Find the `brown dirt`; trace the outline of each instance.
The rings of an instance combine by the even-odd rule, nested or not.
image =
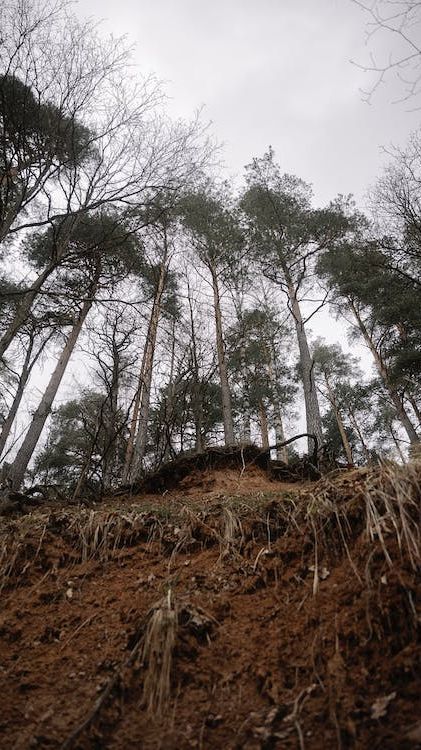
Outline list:
[[[421,465],[399,469],[359,470],[300,485],[276,485],[255,465],[240,477],[237,469],[218,469],[186,476],[178,487],[162,496],[119,497],[91,508],[43,507],[26,516],[1,520],[0,537],[3,547],[1,562],[0,672],[2,683],[0,748],[66,748],[127,750],[133,748],[235,748],[239,749],[421,748],[420,695],[420,647],[416,637],[416,605]],[[145,652],[146,634],[155,616],[161,624],[154,652]],[[164,665],[170,657],[169,696],[165,691]],[[75,729],[89,716],[92,720],[66,744]],[[156,710],[154,689],[161,689],[161,713]],[[169,613],[175,630],[175,646],[171,647]]]

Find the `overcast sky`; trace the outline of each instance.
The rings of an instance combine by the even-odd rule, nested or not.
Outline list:
[[[366,16],[350,0],[190,0],[83,0],[78,7],[78,13],[104,19],[104,29],[118,35],[126,34],[136,45],[136,59],[142,71],[154,73],[165,82],[172,114],[188,118],[200,106],[204,106],[203,118],[212,121],[213,133],[225,144],[224,157],[228,172],[239,175],[253,156],[263,155],[269,144],[273,146],[282,169],[313,183],[317,203],[325,203],[337,193],[353,193],[362,206],[366,189],[375,179],[385,158],[380,147],[405,142],[409,132],[419,125],[421,111],[409,112],[410,104],[393,104],[402,92],[391,79],[375,97],[371,105],[365,104],[359,90],[370,85],[373,78],[350,63],[351,58],[361,63],[368,61],[371,50],[380,58],[388,55],[395,42],[388,36],[378,36],[366,47]]]

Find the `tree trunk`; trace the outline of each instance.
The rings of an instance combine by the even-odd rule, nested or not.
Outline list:
[[[23,296],[12,320],[0,340],[0,359],[2,358],[18,332],[25,323],[32,308],[34,302],[45,282],[59,265],[72,233],[79,221],[80,217],[70,215],[63,224],[67,224],[62,229],[63,235],[57,245],[55,257],[39,275],[30,288]]]
[[[24,295],[16,311],[14,316],[0,340],[0,360],[3,356],[14,339],[16,335],[27,320],[33,304],[40,290],[47,279],[56,268],[56,264],[52,263],[40,274],[31,287]]]
[[[259,419],[261,435],[262,445],[262,449],[269,449],[270,442],[269,441],[268,425],[266,409],[262,399],[259,399]]]
[[[324,373],[325,381],[328,393],[328,398],[331,405],[333,409],[340,434],[346,457],[349,464],[353,464],[353,458],[352,451],[346,432],[342,417],[337,405],[336,398],[327,375],[328,374]]]
[[[50,413],[56,395],[70,358],[73,352],[83,325],[88,313],[92,306],[92,298],[95,294],[98,278],[96,278],[96,283],[91,289],[90,298],[84,302],[77,320],[69,336],[39,405],[33,417],[29,428],[14,461],[10,471],[11,485],[16,491],[22,484],[27,467],[31,459],[47,419]]]
[[[278,384],[276,370],[275,352],[272,348],[268,363],[268,371],[273,393],[275,394],[273,401],[273,423],[275,431],[275,442],[278,444],[285,441],[285,435],[283,423],[281,406],[278,391]],[[289,456],[287,446],[283,446],[282,448],[276,448],[276,459],[282,461],[287,464],[289,463]]]
[[[398,454],[401,459],[402,463],[405,463],[405,458],[402,451],[398,440],[393,430],[392,426],[390,426],[389,430],[393,441],[397,450]]]
[[[241,442],[245,445],[251,444],[251,417],[248,409],[243,407],[242,421]]]
[[[237,301],[235,307],[237,314],[237,318],[240,325],[240,336],[241,336],[239,349],[240,349],[240,374],[242,392],[241,401],[241,443],[245,445],[251,444],[251,414],[249,388],[249,382],[246,374],[247,370],[246,362],[245,339],[245,334],[243,328],[243,322],[242,303]]]
[[[407,394],[406,398],[412,408],[417,421],[417,429],[420,429],[421,425],[421,411],[417,402],[416,398],[411,394]],[[398,323],[396,326],[400,340],[402,341],[404,345],[407,345],[408,339],[408,335],[405,327],[402,323]]]
[[[103,467],[103,485],[106,490],[111,488],[117,455],[117,444],[116,446],[117,430],[118,396],[119,388],[120,362],[120,354],[117,347],[113,344],[113,356],[111,380],[109,392],[107,395],[108,407],[106,415],[106,441],[104,446]]]
[[[166,253],[160,268],[159,278],[150,318],[139,376],[138,386],[132,415],[129,438],[126,451],[125,464],[123,475],[123,482],[129,481],[141,470],[146,446],[146,445],[153,363],[155,351],[158,326],[161,308],[161,302],[166,282],[168,267]],[[136,428],[139,423],[138,431],[136,436]]]
[[[196,331],[191,293],[189,282],[187,278],[188,301],[190,316],[191,342],[191,349],[193,376],[192,392],[191,396],[192,402],[192,407],[195,429],[195,452],[202,453],[204,449],[203,428],[203,413],[202,390],[200,379],[199,365],[197,348]]]
[[[21,403],[26,385],[33,368],[40,356],[49,340],[49,335],[42,343],[31,361],[31,356],[33,349],[34,340],[32,336],[29,342],[14,398],[9,412],[4,422],[0,436],[0,458],[4,450],[7,441],[15,418]]]
[[[159,438],[158,443],[161,450],[161,454],[164,461],[170,460],[173,454],[172,437],[174,426],[174,409],[175,387],[174,381],[176,340],[175,331],[175,319],[173,319],[172,326],[171,352],[170,369],[165,408],[165,432],[161,429],[161,434],[163,438]],[[164,443],[162,451],[162,442]]]
[[[322,425],[318,400],[313,371],[313,360],[311,356],[300,308],[292,280],[288,270],[284,268],[284,272],[288,286],[288,293],[291,310],[294,318],[300,358],[301,376],[303,385],[306,416],[307,432],[315,435],[318,441],[319,448],[323,440]],[[308,451],[312,454],[314,448],[313,441],[310,437],[308,440]]]
[[[23,396],[24,390],[30,374],[31,370],[30,362],[33,345],[33,340],[31,340],[28,346],[14,398],[8,414],[3,424],[0,436],[0,457],[1,457],[7,441],[15,418]]]
[[[220,303],[220,297],[218,280],[215,268],[211,267],[209,269],[211,273],[212,279],[214,303],[214,309],[216,332],[216,342],[218,362],[218,367],[220,379],[222,400],[222,408],[225,443],[226,447],[234,445],[234,433],[231,402],[231,396],[229,386],[223,336],[222,319]]]
[[[373,357],[375,364],[380,376],[384,383],[386,388],[390,395],[391,400],[396,410],[398,417],[408,436],[411,446],[418,446],[420,439],[403,405],[403,403],[397,391],[390,381],[387,370],[381,357],[376,349],[368,331],[359,313],[352,300],[348,300],[351,309],[353,313],[363,337]]]
[[[410,403],[413,410],[418,423],[418,428],[420,428],[421,426],[421,411],[415,398],[411,395],[407,395],[407,399],[409,403]]]
[[[147,441],[148,420],[149,416],[151,387],[153,370],[153,363],[155,351],[159,312],[152,324],[150,344],[147,348],[146,355],[144,360],[143,381],[141,389],[139,416],[139,426],[134,446],[133,461],[133,468],[135,476],[142,470]]]
[[[347,411],[351,421],[352,425],[356,431],[361,442],[364,454],[367,462],[371,461],[370,460],[370,453],[359,425],[357,420],[353,411],[348,407]]]

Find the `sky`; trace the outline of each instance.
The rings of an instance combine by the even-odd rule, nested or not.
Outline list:
[[[296,174],[313,185],[316,203],[325,204],[338,193],[353,193],[359,205],[363,206],[367,189],[376,179],[386,159],[382,147],[405,143],[408,133],[419,125],[420,110],[410,112],[411,103],[393,103],[403,92],[391,78],[374,96],[371,105],[365,103],[360,90],[370,87],[374,77],[350,62],[366,64],[372,51],[380,62],[397,46],[389,35],[377,35],[366,44],[366,15],[350,0],[212,0],[87,0],[83,0],[76,8],[77,14],[103,19],[103,29],[117,36],[125,35],[136,44],[135,59],[143,73],[153,72],[165,83],[170,113],[188,119],[197,108],[203,107],[203,119],[212,121],[212,131],[224,145],[223,156],[228,174],[239,176],[254,156],[261,156],[271,144],[283,171]]]

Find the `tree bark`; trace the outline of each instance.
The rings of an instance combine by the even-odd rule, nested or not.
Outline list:
[[[14,461],[10,471],[10,476],[12,489],[18,490],[23,481],[26,469],[31,459],[47,419],[50,413],[56,395],[70,358],[73,352],[83,325],[88,313],[92,306],[92,299],[95,293],[98,280],[99,272],[95,283],[91,288],[90,298],[84,302],[77,320],[69,336],[39,405],[33,417],[29,428]]]
[[[174,380],[176,339],[175,332],[175,318],[172,323],[171,355],[170,364],[170,368],[165,405],[165,432],[161,429],[161,436],[157,442],[161,449],[163,444],[163,450],[161,450],[161,454],[164,461],[170,460],[173,453],[172,439],[172,435],[174,427],[174,410],[175,388]]]
[[[27,320],[33,304],[40,290],[47,279],[56,268],[56,264],[52,263],[39,275],[30,288],[24,295],[18,307],[12,320],[0,340],[0,359],[2,358],[18,332]]]
[[[247,367],[246,363],[245,340],[245,334],[243,328],[243,322],[242,303],[238,301],[235,307],[240,325],[240,372],[242,396],[241,399],[241,443],[245,445],[251,444],[251,414],[249,390],[249,383],[246,373]]]
[[[352,300],[349,299],[348,301],[363,337],[373,357],[375,364],[380,376],[384,383],[396,410],[398,417],[408,436],[411,446],[417,446],[421,441],[404,407],[401,399],[397,391],[390,381],[387,370],[381,357],[374,345],[370,335],[359,313]]]
[[[404,462],[405,464],[405,458],[401,449],[398,439],[397,439],[392,427],[390,426],[389,430],[393,441],[397,450],[399,456],[403,464]]]
[[[411,395],[407,395],[407,399],[409,403],[410,403],[413,410],[416,418],[418,422],[418,427],[421,427],[421,411],[415,398]]]
[[[116,443],[117,431],[118,396],[119,390],[120,362],[120,354],[116,345],[113,343],[113,354],[111,380],[107,401],[108,401],[108,407],[106,415],[106,442],[104,447],[105,453],[103,460],[103,484],[105,491],[111,488],[117,455],[117,447]]]
[[[273,401],[273,423],[275,431],[275,442],[278,444],[285,442],[285,435],[283,423],[282,413],[278,391],[278,384],[276,372],[276,364],[274,347],[273,347],[269,357],[268,366],[268,371],[273,393],[275,394]],[[276,454],[277,459],[287,464],[289,463],[289,455],[287,445],[277,449]]]
[[[350,418],[352,424],[357,433],[361,443],[366,460],[370,462],[370,453],[366,443],[360,427],[353,411],[353,410],[348,407],[347,411]]]
[[[294,318],[299,349],[301,372],[304,394],[306,416],[307,432],[315,434],[319,447],[323,441],[322,425],[318,400],[313,371],[313,360],[310,353],[306,334],[299,304],[291,277],[287,269],[283,269],[288,287],[288,295],[292,313]],[[313,440],[308,437],[308,450],[311,454],[314,449]]]
[[[352,451],[346,432],[342,417],[339,408],[338,409],[336,398],[332,388],[328,377],[325,372],[324,375],[329,401],[333,409],[340,434],[346,457],[349,464],[353,464],[353,458]]]
[[[200,380],[199,363],[198,359],[196,335],[196,330],[194,320],[194,315],[189,283],[187,279],[188,295],[188,300],[190,316],[191,342],[191,350],[193,370],[192,401],[192,407],[195,429],[195,451],[200,454],[204,449],[203,430],[203,414],[202,391]]]
[[[217,274],[214,268],[210,265],[209,269],[211,273],[213,290],[215,323],[216,331],[216,342],[219,374],[220,378],[222,401],[222,409],[224,430],[225,446],[231,446],[235,444],[230,391],[228,379],[227,368],[223,335],[222,319],[219,288]]]
[[[59,265],[72,233],[81,217],[69,215],[64,223],[67,225],[62,228],[63,235],[57,245],[55,258],[48,265],[38,276],[28,291],[24,294],[12,320],[0,340],[0,359],[2,358],[17,334],[27,320],[35,300],[45,282]]]
[[[31,361],[31,356],[33,349],[33,337],[29,342],[14,398],[8,414],[3,424],[0,436],[0,458],[3,452],[16,416],[21,403],[26,385],[32,370],[39,357],[44,349],[48,339],[43,342]]]
[[[270,443],[269,438],[268,427],[268,423],[266,409],[262,399],[259,399],[259,419],[261,435],[262,447],[264,449],[269,449]]]
[[[161,309],[161,303],[166,281],[168,268],[166,252],[160,268],[158,283],[150,317],[140,371],[137,391],[133,408],[129,437],[126,450],[125,463],[123,474],[123,482],[130,481],[141,469],[143,461],[146,445],[153,363],[156,344],[158,326]],[[139,427],[136,434],[138,423]]]
[[[241,441],[245,446],[251,444],[251,417],[248,409],[243,411],[242,418],[242,422]]]

